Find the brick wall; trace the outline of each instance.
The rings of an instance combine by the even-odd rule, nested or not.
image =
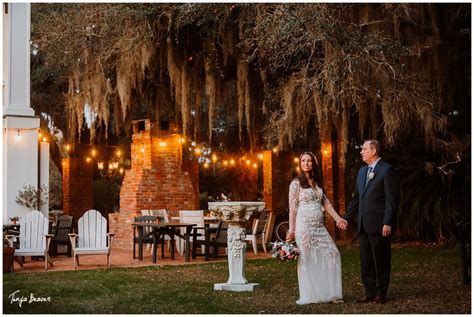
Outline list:
[[[92,185],[93,177],[93,168],[92,163],[87,163],[84,158],[78,157],[63,158],[62,168],[63,190],[63,213],[69,215],[73,216],[74,223],[77,223],[77,221],[87,210],[92,209],[93,203],[93,189]]]
[[[165,208],[169,211],[170,216],[177,215],[178,210],[193,209],[199,209],[199,168],[195,159],[183,163],[181,138],[175,126],[171,126],[170,130],[165,131],[159,130],[158,126],[147,120],[141,120],[140,124],[146,123],[143,130],[137,129],[139,122],[134,122],[134,130],[131,147],[131,169],[125,172],[120,194],[120,212],[109,215],[110,225],[110,231],[115,233],[114,245],[123,248],[132,248],[132,224],[134,216],[141,215],[141,209],[161,209]]]

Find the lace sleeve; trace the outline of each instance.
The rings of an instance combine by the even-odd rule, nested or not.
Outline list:
[[[342,219],[339,215],[334,209],[326,195],[323,194],[323,206],[326,211],[330,214],[333,219],[337,222]]]
[[[295,180],[291,182],[289,189],[289,232],[293,233],[295,232],[296,214],[296,210],[298,202],[299,197],[299,181]]]

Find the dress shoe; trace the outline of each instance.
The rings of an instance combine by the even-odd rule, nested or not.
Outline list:
[[[356,303],[368,303],[373,301],[373,298],[367,297],[369,296],[365,296],[363,297],[362,297],[356,300]]]
[[[376,296],[374,300],[375,303],[378,304],[384,304],[386,301],[384,297],[382,296]]]

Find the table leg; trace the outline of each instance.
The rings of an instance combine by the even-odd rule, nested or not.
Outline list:
[[[139,244],[138,257],[141,262],[143,259],[143,227],[138,227],[139,237]]]
[[[186,231],[185,248],[185,262],[189,262],[190,260],[190,238],[192,227],[193,226],[188,226],[187,228],[186,226]]]
[[[171,245],[171,258],[174,259],[175,247],[175,239],[174,230],[173,233],[172,233],[170,241]]]
[[[158,233],[158,231],[156,227],[153,227],[153,259],[153,263],[156,263],[157,259],[157,243],[159,238]]]
[[[174,229],[170,229],[169,232],[171,247],[171,259],[174,260],[174,231],[175,233]]]

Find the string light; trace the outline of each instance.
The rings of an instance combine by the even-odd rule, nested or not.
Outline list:
[[[66,147],[66,151],[70,151],[71,147],[69,144],[66,144],[65,149]]]
[[[124,170],[123,168],[120,168],[119,171],[120,174],[123,174]]]
[[[228,161],[226,160],[224,160],[223,163],[224,166],[228,166]]]
[[[204,168],[208,168],[209,166],[209,164],[207,162],[203,164]]]
[[[272,149],[273,153],[277,153],[278,149],[277,147],[276,147]]]
[[[258,156],[259,159],[262,160],[263,160],[263,156],[264,157],[262,153],[259,153]]]
[[[195,151],[196,155],[198,155],[199,156],[202,152],[202,150],[198,147],[194,149],[196,150]]]
[[[89,157],[87,157],[86,160],[87,163],[90,163],[91,162],[91,158]]]
[[[297,163],[299,162],[299,159],[296,157],[294,157],[294,162]]]
[[[212,160],[214,163],[217,162],[217,157],[214,153],[212,156]]]
[[[230,163],[233,167],[235,165],[235,161],[236,160],[232,159],[231,158]]]
[[[253,163],[253,168],[257,168],[258,167],[257,163]]]
[[[97,153],[95,149],[92,149],[91,153],[92,157],[95,157]]]
[[[43,142],[47,142],[47,138],[45,136],[43,139]]]
[[[249,165],[251,164],[251,161],[250,160],[246,160],[246,164]]]
[[[121,155],[121,151],[119,150],[117,150],[116,155],[118,157],[122,156]]]

